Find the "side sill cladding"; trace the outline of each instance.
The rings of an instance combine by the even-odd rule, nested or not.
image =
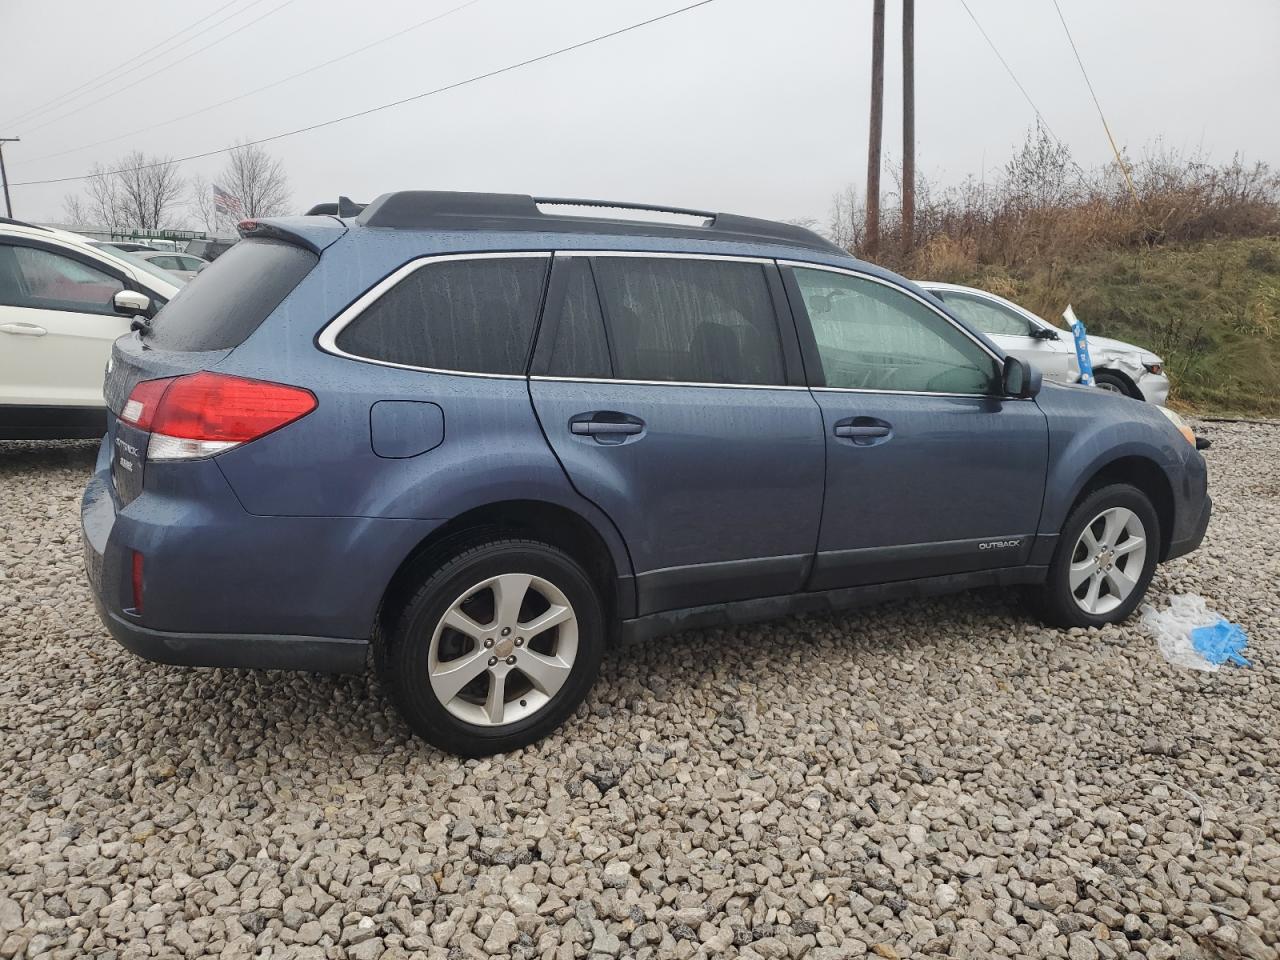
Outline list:
[[[973,588],[993,586],[1033,585],[1043,583],[1047,576],[1047,566],[1020,566],[821,591],[746,600],[667,611],[624,621],[621,630],[622,638],[627,641],[651,639],[686,630],[729,626],[775,619],[802,613],[832,613],[891,600],[917,598],[946,594]]]

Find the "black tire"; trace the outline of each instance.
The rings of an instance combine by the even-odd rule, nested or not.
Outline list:
[[[1107,371],[1099,371],[1094,373],[1094,381],[1097,386],[1104,389],[1110,389],[1124,396],[1136,399],[1140,399],[1135,390],[1123,376]]]
[[[605,617],[598,589],[580,565],[562,550],[538,541],[522,539],[487,539],[458,549],[427,574],[419,587],[410,593],[379,639],[382,648],[379,665],[381,678],[398,710],[415,733],[442,750],[463,756],[478,757],[517,749],[540,739],[562,724],[584,700],[598,674],[607,636]],[[547,703],[531,715],[507,724],[488,726],[468,722],[449,711],[432,689],[428,665],[433,634],[441,619],[459,597],[479,582],[508,573],[527,573],[553,584],[569,601],[577,622],[577,649],[568,677]]]
[[[1161,538],[1158,516],[1149,498],[1140,490],[1128,484],[1112,484],[1089,493],[1071,511],[1062,529],[1045,584],[1033,595],[1038,612],[1045,621],[1053,625],[1067,627],[1096,627],[1123,621],[1131,615],[1145,595],[1158,560]],[[1145,557],[1134,587],[1119,605],[1102,615],[1091,614],[1081,607],[1072,591],[1069,578],[1072,559],[1086,526],[1111,507],[1123,507],[1133,512],[1141,523],[1146,544]]]

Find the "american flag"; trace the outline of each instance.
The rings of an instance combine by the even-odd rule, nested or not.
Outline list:
[[[212,194],[215,210],[220,213],[239,218],[243,217],[244,213],[241,200],[214,183],[212,187]]]

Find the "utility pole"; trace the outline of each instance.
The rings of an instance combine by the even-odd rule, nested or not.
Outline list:
[[[914,247],[915,191],[914,86],[914,0],[903,0],[902,40],[903,44],[903,132],[902,237],[904,254],[909,255]]]
[[[20,138],[15,137],[13,138],[0,138],[0,180],[3,184],[3,190],[7,217],[12,218],[12,211],[7,176],[4,165],[3,152],[3,144],[10,142],[20,142]]]
[[[865,246],[868,254],[874,254],[879,244],[880,220],[879,215],[883,96],[885,0],[874,0],[872,34],[872,64],[870,121],[866,199],[866,225]]]

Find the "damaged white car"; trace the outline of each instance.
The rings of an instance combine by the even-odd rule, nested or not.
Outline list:
[[[1007,353],[1034,363],[1047,378],[1069,383],[1078,382],[1080,373],[1072,333],[1048,322],[1017,304],[991,293],[970,287],[921,280],[919,285],[944,302],[953,313],[988,335]],[[1170,387],[1162,359],[1148,350],[1121,341],[1089,334],[1087,338],[1096,387],[1164,406]]]

